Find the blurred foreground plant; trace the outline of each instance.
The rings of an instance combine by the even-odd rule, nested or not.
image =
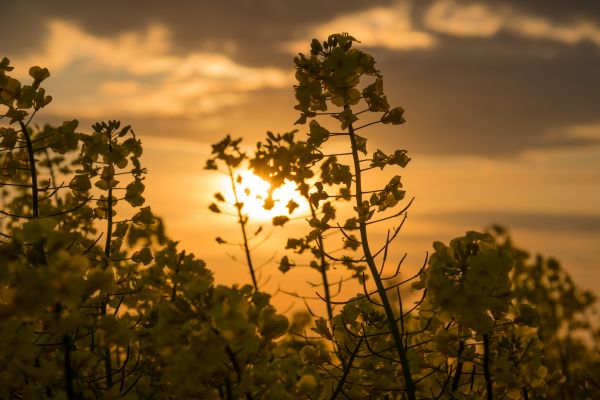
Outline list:
[[[483,233],[469,232],[447,244],[435,241],[433,254],[409,277],[400,256],[391,272],[386,272],[387,261],[397,255],[395,246],[412,200],[406,200],[400,175],[383,172],[406,167],[410,160],[405,150],[369,152],[363,130],[371,126],[404,124],[403,109],[389,105],[383,86],[383,77],[372,56],[355,48],[356,38],[336,33],[323,42],[312,40],[310,54],[296,57],[298,125],[309,124],[306,140],[299,139],[295,132],[268,135],[250,158],[241,148],[241,140],[228,137],[215,145],[207,169],[225,165],[235,198],[233,210],[242,231],[242,247],[249,268],[251,285],[217,286],[207,265],[166,237],[161,220],[145,205],[141,142],[130,127],[115,121],[95,123],[90,133],[79,132],[76,119],[55,127],[32,127],[35,114],[51,101],[41,86],[50,71],[39,67],[30,68],[31,84],[25,85],[10,75],[12,68],[6,58],[0,62],[0,214],[0,397],[47,399],[187,399],[191,398],[254,399],[461,399],[600,398],[599,333],[589,320],[596,297],[578,288],[556,260],[531,257],[515,245],[501,227]],[[271,191],[291,180],[310,205],[306,235],[289,239],[278,268],[284,273],[301,265],[302,257],[321,277],[318,295],[326,305],[324,315],[281,316],[270,303],[270,294],[260,291],[242,202],[237,196],[239,181],[237,169],[246,160],[254,171],[271,182]],[[336,285],[358,283],[360,293],[340,301],[330,290],[332,269],[339,267],[345,277]],[[224,214],[225,197],[218,193],[210,210]],[[293,219],[282,215],[272,219],[277,229],[285,229]],[[265,200],[268,209],[274,203],[270,194]],[[380,242],[374,232],[388,232]],[[288,203],[290,215],[298,207]]]

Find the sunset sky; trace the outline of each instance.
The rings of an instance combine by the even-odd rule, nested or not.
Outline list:
[[[0,56],[10,57],[18,77],[25,79],[30,65],[48,67],[52,75],[44,87],[55,99],[34,122],[43,123],[78,118],[84,131],[96,120],[119,119],[133,126],[145,147],[144,162],[148,168],[147,199],[155,213],[164,217],[169,234],[210,264],[219,282],[249,282],[245,267],[229,261],[224,248],[214,243],[214,236],[238,235],[234,221],[211,214],[207,208],[213,192],[221,190],[222,177],[203,169],[211,144],[228,134],[242,137],[249,151],[267,130],[282,132],[295,128],[293,56],[308,51],[311,38],[325,39],[330,33],[348,32],[362,42],[357,46],[373,55],[384,77],[388,100],[405,108],[406,125],[368,132],[370,149],[407,149],[413,160],[402,174],[407,193],[415,199],[398,246],[410,254],[409,262],[418,266],[434,240],[446,240],[495,223],[508,225],[518,246],[559,258],[581,286],[600,292],[600,1],[451,1],[274,0],[94,2],[40,0],[5,2],[0,25]],[[285,281],[273,262],[264,268],[263,277],[272,276],[268,287],[299,287],[305,276],[291,274]],[[268,260],[277,244],[257,252],[257,257]],[[273,241],[282,239],[277,230]]]

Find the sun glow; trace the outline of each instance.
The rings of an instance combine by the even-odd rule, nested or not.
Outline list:
[[[308,203],[305,198],[300,195],[294,182],[287,181],[280,187],[274,190],[272,197],[274,201],[274,205],[272,209],[268,210],[264,208],[265,200],[268,194],[271,184],[248,170],[238,170],[234,175],[236,182],[236,190],[238,199],[243,205],[242,211],[252,219],[266,220],[278,216],[284,215],[290,218],[298,217],[306,215],[309,211]],[[231,204],[235,204],[235,198],[229,177],[224,177],[222,182],[224,196],[227,202]],[[287,206],[290,201],[296,202],[297,206],[291,214]]]

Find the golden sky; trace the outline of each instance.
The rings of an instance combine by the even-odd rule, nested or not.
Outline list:
[[[306,50],[312,37],[323,39],[332,32],[348,32],[361,41],[360,47],[374,55],[385,78],[386,91],[391,103],[405,107],[406,125],[369,132],[369,149],[407,149],[413,160],[402,174],[407,194],[415,197],[397,252],[409,251],[409,265],[418,266],[434,240],[445,240],[496,222],[509,225],[517,243],[533,251],[560,258],[579,284],[600,293],[600,6],[595,2],[454,1],[450,0],[404,1],[243,1],[184,1],[106,2],[46,1],[14,1],[4,6],[0,29],[0,56],[8,56],[24,79],[31,64],[49,68],[52,75],[45,86],[55,99],[35,121],[41,123],[77,118],[87,130],[92,121],[118,118],[132,125],[144,144],[148,178],[148,202],[156,213],[164,217],[169,234],[211,265],[219,282],[249,282],[244,266],[231,261],[213,237],[238,234],[234,223],[207,211],[213,191],[221,190],[220,176],[202,169],[212,144],[227,134],[243,137],[249,151],[267,130],[288,131],[297,117],[293,107],[293,55]],[[272,262],[263,268],[263,277],[271,276],[268,288],[286,287],[303,288],[304,273],[282,277]],[[280,229],[256,256],[264,260],[283,255],[276,240],[284,238]]]

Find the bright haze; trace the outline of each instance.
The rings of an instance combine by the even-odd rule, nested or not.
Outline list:
[[[516,245],[560,259],[582,287],[600,291],[600,2],[586,1],[377,1],[270,0],[102,2],[56,1],[9,1],[2,5],[0,55],[9,57],[23,79],[30,65],[48,67],[52,75],[45,86],[55,100],[34,122],[41,123],[78,118],[86,131],[94,120],[120,119],[132,125],[143,143],[148,171],[148,201],[155,213],[164,217],[169,234],[210,264],[219,282],[249,283],[245,267],[229,259],[227,253],[242,259],[235,249],[217,245],[213,237],[239,235],[233,219],[212,214],[206,209],[215,191],[224,190],[221,176],[202,170],[212,144],[228,134],[243,138],[249,152],[266,131],[284,132],[295,128],[293,56],[308,51],[311,38],[325,39],[330,33],[348,32],[362,42],[357,45],[374,56],[384,77],[388,100],[405,108],[407,124],[391,129],[369,131],[369,149],[407,149],[413,161],[401,172],[407,193],[415,199],[397,246],[410,254],[409,263],[418,266],[434,240],[444,240],[497,223],[510,226]],[[304,277],[283,279],[273,262],[263,268],[263,279],[271,275],[271,289],[281,284],[300,289]],[[259,259],[266,262],[280,245],[281,231],[275,231],[274,243],[256,252]]]

